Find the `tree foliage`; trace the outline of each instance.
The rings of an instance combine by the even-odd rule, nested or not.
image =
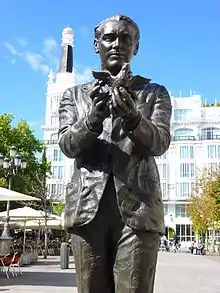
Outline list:
[[[53,206],[53,213],[60,216],[65,206],[65,204],[63,203],[55,203]]]
[[[36,192],[31,194],[39,198],[39,191],[37,187],[39,183],[39,179],[45,181],[46,179],[45,175],[50,169],[50,165],[47,161],[39,159],[39,154],[43,153],[44,145],[40,140],[35,137],[33,129],[31,130],[27,122],[21,119],[14,127],[13,122],[13,116],[10,114],[4,114],[0,116],[0,153],[7,157],[9,157],[10,146],[15,146],[21,156],[27,159],[27,166],[26,170],[20,173],[13,177],[12,188],[14,190],[22,193],[29,194],[31,190]],[[7,180],[4,173],[2,167],[0,170],[0,187],[7,187]],[[43,155],[46,157],[46,154]]]
[[[215,224],[220,220],[220,172],[218,171],[214,172],[210,170],[204,169],[201,175],[197,179],[194,190],[191,196],[191,202],[187,208],[187,212],[192,219],[193,225],[194,230],[198,233],[202,233],[206,232],[208,228],[213,228]]]

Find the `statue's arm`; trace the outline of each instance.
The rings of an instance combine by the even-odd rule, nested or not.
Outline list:
[[[87,125],[87,118],[85,115],[82,119],[78,119],[77,110],[75,103],[75,97],[74,99],[75,92],[74,88],[70,88],[65,91],[61,99],[59,109],[59,133],[58,131],[59,139],[59,145],[62,151],[66,156],[70,158],[74,158],[81,154],[84,151],[90,148],[91,145],[95,142],[97,138],[100,134],[101,128],[99,132],[94,132],[89,129]]]
[[[172,112],[172,108],[170,96],[168,92],[164,86],[158,86],[154,93],[154,99],[153,112],[151,117],[151,121],[144,116],[144,110],[141,114],[141,119],[137,126],[134,130],[129,132],[129,136],[132,141],[136,144],[136,146],[146,150],[147,149],[149,153],[153,156],[159,156],[165,153],[169,147],[171,139],[170,130],[170,123]]]

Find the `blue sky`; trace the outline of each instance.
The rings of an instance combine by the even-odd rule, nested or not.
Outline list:
[[[99,58],[93,51],[93,28],[100,20],[115,14],[126,14],[135,20],[139,26],[141,31],[140,48],[139,53],[134,59],[132,68],[134,72],[150,78],[154,81],[165,85],[174,95],[178,96],[181,89],[183,95],[187,96],[191,89],[211,102],[216,98],[220,101],[220,88],[219,84],[220,76],[220,0],[214,0],[187,0],[183,1],[145,0],[135,1],[117,0],[105,1],[97,0],[93,2],[88,0],[80,1],[67,0],[59,1],[1,0],[0,11],[0,89],[1,113],[12,113],[17,121],[22,118],[29,122],[32,128],[36,130],[36,135],[40,138],[42,134],[41,126],[44,122],[46,82],[48,68],[56,69],[60,54],[61,33],[64,27],[69,26],[73,28],[75,36],[74,61],[79,81],[88,78],[88,72],[99,65]],[[136,4],[141,2],[142,6]]]

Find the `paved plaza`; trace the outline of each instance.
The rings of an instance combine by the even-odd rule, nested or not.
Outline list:
[[[205,293],[220,293],[220,280],[219,276],[220,266],[220,256],[201,256],[191,255],[187,253],[174,253],[160,252],[157,272],[155,293]],[[13,293],[61,293],[77,293],[76,287],[74,269],[74,265],[72,262],[69,270],[59,270],[59,257],[50,257],[49,260],[44,260],[40,259],[37,265],[22,268],[23,272],[23,276],[19,276],[13,279],[7,280],[1,272],[0,277],[0,292]]]

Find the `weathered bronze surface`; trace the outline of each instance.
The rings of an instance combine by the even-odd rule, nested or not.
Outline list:
[[[101,22],[95,29],[95,38],[94,42],[95,52],[99,53],[101,61],[101,71],[93,71],[94,80],[86,84],[76,86],[67,90],[62,97],[59,110],[60,127],[59,132],[59,144],[62,151],[67,157],[75,159],[75,166],[71,182],[66,187],[65,229],[73,235],[72,239],[76,268],[77,284],[79,293],[131,293],[135,292],[153,293],[155,272],[159,242],[159,235],[164,232],[164,218],[159,175],[154,157],[162,155],[168,148],[170,143],[170,122],[172,109],[169,95],[165,87],[151,82],[147,79],[140,76],[133,76],[130,69],[130,63],[133,56],[137,54],[139,43],[139,30],[136,24],[126,16],[115,16]]]

